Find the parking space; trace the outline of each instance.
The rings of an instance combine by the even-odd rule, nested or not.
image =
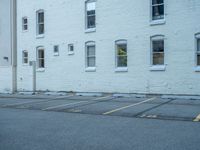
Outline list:
[[[43,98],[33,98],[35,99],[27,98],[0,98],[0,107],[14,108],[19,109],[26,109],[48,111],[52,111],[72,113],[78,113],[96,115],[112,116],[131,117],[152,119],[173,120],[180,121],[191,121],[200,122],[200,100],[188,100],[166,99],[162,99],[157,97],[143,98],[138,98],[130,97],[132,98],[118,97],[113,97],[109,95],[105,96],[98,97],[90,96],[80,96],[68,95],[66,96],[59,96],[50,98],[50,97],[42,99]]]

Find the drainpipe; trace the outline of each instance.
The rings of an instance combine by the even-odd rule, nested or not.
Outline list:
[[[12,72],[12,93],[18,92],[17,91],[17,0],[11,0],[10,3],[10,17],[11,21],[10,19],[11,25],[11,54],[12,60],[11,58]]]

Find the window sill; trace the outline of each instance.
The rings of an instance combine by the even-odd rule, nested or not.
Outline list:
[[[194,69],[195,72],[200,72],[200,66],[196,66]]]
[[[68,55],[74,55],[74,52],[68,52]]]
[[[128,68],[126,67],[118,67],[120,68],[116,68],[115,71],[116,72],[128,72]]]
[[[90,29],[86,29],[85,32],[85,33],[89,33],[96,32],[96,28],[88,28]]]
[[[22,30],[22,33],[24,33],[28,32],[28,30]]]
[[[162,20],[152,20],[150,23],[151,26],[158,25],[162,25],[166,23],[166,20],[164,19],[160,19]]]
[[[54,53],[54,56],[59,56],[59,53]]]
[[[166,65],[155,65],[150,67],[150,71],[165,71],[166,69]]]
[[[35,70],[38,72],[45,72],[45,68],[39,68]]]
[[[42,35],[36,35],[37,40],[38,39],[46,37],[43,35],[45,34],[40,34]]]
[[[22,66],[29,66],[29,64],[27,63],[23,63]]]
[[[96,67],[89,67],[84,70],[87,72],[95,72],[96,71]]]

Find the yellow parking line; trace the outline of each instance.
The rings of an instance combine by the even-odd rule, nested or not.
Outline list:
[[[105,96],[103,97],[99,97],[92,100],[95,101],[104,99],[108,100],[106,98],[112,97],[110,96]]]
[[[200,120],[200,113],[193,121],[195,122],[199,122]]]
[[[156,99],[155,97],[148,99],[141,102],[136,103],[122,107],[116,109],[103,113],[103,115],[108,115],[121,110],[129,108],[135,106],[148,102]]]
[[[41,110],[45,110],[43,111],[53,109],[66,106],[78,104],[83,103],[89,102],[87,101],[81,101],[79,102],[68,103],[66,104],[60,105],[49,107]]]

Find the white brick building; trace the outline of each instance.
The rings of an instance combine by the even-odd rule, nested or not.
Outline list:
[[[33,91],[34,89],[42,91],[63,91],[86,92],[138,93],[157,94],[177,94],[200,95],[200,56],[197,55],[200,51],[200,0],[97,0],[92,0],[88,1],[82,0],[36,0],[32,1],[22,0],[18,0],[17,5],[17,85],[18,91]],[[28,61],[36,61],[36,72],[34,72],[34,65],[30,66]],[[4,83],[1,88],[4,87]]]
[[[6,93],[10,93],[14,91],[16,91],[16,44],[16,4],[14,0],[0,0],[0,92]]]

